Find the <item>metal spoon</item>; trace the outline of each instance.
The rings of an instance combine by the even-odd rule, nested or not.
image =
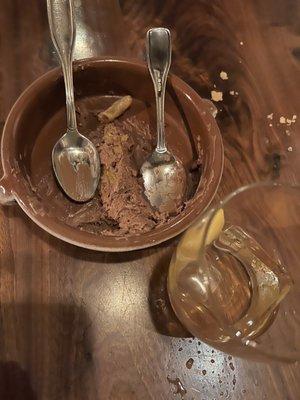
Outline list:
[[[52,152],[52,162],[55,174],[60,185],[67,195],[72,199],[79,202],[87,201],[93,197],[97,188],[100,176],[100,162],[98,153],[91,141],[79,133],[77,127],[75,110],[72,66],[75,37],[75,32],[73,8],[73,0],[47,0],[48,17],[52,40],[60,59],[64,77],[66,96],[67,120],[67,131],[55,145]]]
[[[184,167],[180,161],[167,149],[165,141],[164,112],[165,93],[167,77],[171,62],[171,35],[169,30],[165,28],[152,28],[147,33],[147,58],[148,66],[154,85],[156,101],[157,125],[157,144],[156,148],[148,159],[143,164],[141,168],[141,173],[143,178],[145,193],[152,206],[161,211],[169,213],[175,212],[182,203],[186,194],[187,180],[187,175]]]

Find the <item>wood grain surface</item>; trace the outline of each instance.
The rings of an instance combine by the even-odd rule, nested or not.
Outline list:
[[[251,399],[296,400],[300,398],[300,367],[296,365],[262,364],[234,358],[212,349],[189,335],[175,318],[168,301],[165,282],[169,261],[177,239],[149,250],[120,254],[95,253],[71,246],[51,237],[31,222],[16,205],[0,209],[0,400],[71,400],[184,399],[188,400],[237,399]],[[77,21],[79,29],[76,51],[77,58],[103,54],[143,57],[144,36],[148,27],[162,25],[171,28],[174,46],[172,70],[185,80],[204,97],[210,97],[212,90],[222,92],[223,101],[217,103],[219,110],[218,122],[224,139],[226,160],[224,173],[217,198],[221,198],[242,184],[271,178],[300,183],[299,151],[300,87],[300,0],[119,0],[75,0]],[[58,63],[48,33],[45,0],[0,0],[0,118],[2,126],[13,103],[25,87],[37,77]],[[280,118],[291,119],[297,115],[296,123],[280,123]],[[228,80],[221,79],[220,71],[227,72]]]

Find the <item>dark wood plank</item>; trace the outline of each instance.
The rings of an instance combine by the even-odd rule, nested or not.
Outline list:
[[[300,371],[298,366],[259,364],[230,357],[214,350],[188,335],[175,318],[167,298],[165,283],[168,265],[176,240],[152,249],[124,254],[93,253],[68,245],[49,236],[37,227],[15,206],[0,211],[0,399],[27,399],[31,400],[82,399],[188,399],[298,399],[300,395]],[[176,0],[120,0],[120,6],[113,0],[76,0],[77,16],[82,32],[76,51],[76,57],[107,54],[143,57],[144,35],[148,27],[162,25],[171,27],[174,40],[174,53],[172,70],[192,85],[202,96],[209,97],[212,89],[223,91],[224,101],[217,104],[220,110],[218,119],[224,140],[226,157],[225,170],[218,197],[222,197],[240,185],[257,180],[273,178],[299,183],[299,121],[289,127],[278,122],[280,117],[300,116],[299,88],[300,32],[300,0],[228,0],[224,1]],[[3,122],[16,98],[31,81],[57,63],[48,32],[45,3],[41,0],[1,0],[0,30],[0,118]],[[219,75],[223,69],[230,79],[223,81]],[[186,390],[180,390],[178,378]],[[266,118],[273,112],[273,121]],[[239,94],[231,96],[231,90]]]

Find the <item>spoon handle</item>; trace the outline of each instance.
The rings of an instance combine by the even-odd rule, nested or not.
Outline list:
[[[73,51],[75,39],[75,30],[73,6],[73,0],[47,0],[48,17],[50,30],[53,43],[60,59],[64,78],[66,94],[67,122],[68,130],[72,131],[77,130],[75,107],[74,97],[73,76],[72,62],[73,60]]]
[[[157,143],[156,152],[163,153],[167,151],[165,140],[164,117],[164,109],[165,97],[166,83],[171,61],[171,35],[169,30],[165,28],[152,28],[147,33],[147,61],[149,70],[154,84],[156,101],[157,123]]]

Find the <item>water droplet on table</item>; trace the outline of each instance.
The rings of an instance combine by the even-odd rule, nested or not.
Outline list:
[[[186,363],[186,367],[189,369],[193,368],[192,367],[194,362],[193,358],[190,358]]]

